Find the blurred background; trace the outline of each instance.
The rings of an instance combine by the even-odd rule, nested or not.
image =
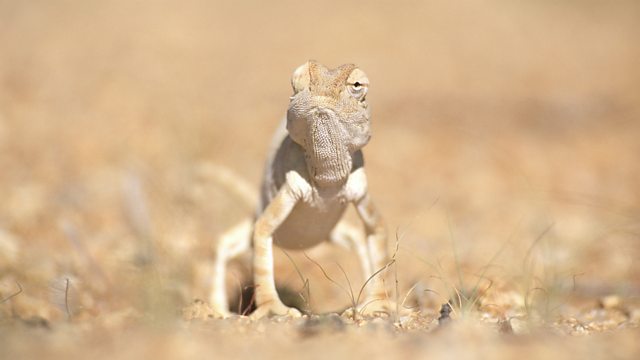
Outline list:
[[[389,227],[391,252],[398,245],[396,268],[400,300],[407,296],[407,305],[434,312],[456,292],[481,293],[480,305],[501,305],[516,312],[535,298],[545,304],[545,315],[572,313],[581,305],[611,294],[631,301],[640,295],[640,3],[636,1],[372,1],[365,2],[263,1],[0,1],[0,299],[23,292],[0,304],[1,319],[34,319],[48,323],[85,319],[117,326],[148,315],[173,318],[195,298],[207,300],[214,245],[219,234],[252,213],[250,209],[212,179],[213,166],[224,166],[258,188],[271,134],[287,109],[292,70],[311,58],[331,67],[350,62],[359,65],[371,79],[369,101],[373,109],[373,139],[365,150],[371,192]],[[310,309],[333,312],[349,305],[349,297],[300,254],[290,254],[310,283]],[[343,266],[356,291],[363,282],[356,260],[346,251],[325,245],[308,253],[334,278],[346,284],[336,262]],[[304,284],[286,256],[278,252],[278,283],[296,293]],[[233,293],[248,269],[233,263],[228,289]]]

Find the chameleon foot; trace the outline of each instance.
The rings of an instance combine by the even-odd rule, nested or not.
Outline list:
[[[272,302],[268,303],[258,306],[256,310],[250,315],[251,319],[257,320],[264,317],[281,316],[295,318],[301,317],[302,313],[298,310],[294,308],[285,305],[278,301],[279,302]]]

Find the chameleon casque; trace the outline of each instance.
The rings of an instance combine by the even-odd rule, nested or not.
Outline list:
[[[353,64],[346,64],[331,70],[315,61],[309,61],[295,69],[291,80],[293,91],[286,116],[276,134],[273,147],[265,168],[259,205],[254,219],[243,221],[221,236],[216,249],[213,285],[210,301],[213,310],[222,318],[230,315],[225,287],[226,263],[231,259],[246,251],[253,250],[253,269],[256,311],[251,316],[257,318],[276,315],[301,316],[300,312],[283,304],[276,291],[274,275],[273,246],[297,250],[306,249],[326,241],[349,245],[358,256],[366,280],[388,263],[386,228],[368,193],[362,150],[370,139],[370,109],[366,100],[369,84],[366,74]],[[387,297],[381,275],[377,274],[367,283],[366,296],[357,310],[367,313],[390,310],[391,304]],[[341,219],[349,204],[353,204],[364,225],[365,237]]]

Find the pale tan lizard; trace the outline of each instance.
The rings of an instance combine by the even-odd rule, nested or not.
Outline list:
[[[366,280],[388,263],[388,252],[385,226],[369,195],[361,150],[370,140],[370,111],[366,98],[370,83],[365,73],[354,65],[347,64],[331,70],[312,60],[296,68],[291,79],[293,90],[287,114],[274,138],[274,149],[268,159],[261,191],[261,198],[255,220],[242,222],[223,235],[217,246],[213,285],[210,301],[214,311],[222,317],[230,315],[225,289],[225,269],[228,260],[252,248],[256,311],[251,316],[258,318],[267,315],[300,316],[300,312],[283,304],[276,291],[274,276],[273,244],[285,249],[306,249],[326,241],[349,244],[357,252]],[[357,310],[369,313],[389,310],[393,307],[387,297],[381,275],[377,274],[367,284],[366,297]],[[349,204],[353,204],[364,225],[366,237],[358,236],[357,231],[340,220]]]

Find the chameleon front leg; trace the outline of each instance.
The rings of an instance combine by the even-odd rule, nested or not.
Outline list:
[[[255,289],[255,299],[257,308],[251,316],[253,318],[259,318],[271,315],[281,315],[297,317],[302,315],[297,309],[291,308],[283,304],[277,293],[275,284],[274,271],[273,246],[273,233],[287,217],[294,207],[298,200],[295,193],[289,184],[285,183],[278,193],[271,201],[264,211],[257,220],[254,227],[253,239],[254,249],[253,266]]]
[[[361,231],[350,224],[343,221],[339,223],[330,235],[330,240],[332,243],[353,251],[357,254],[360,263],[362,274],[366,280],[373,275],[374,270],[371,264],[368,246],[365,238],[362,237]]]

